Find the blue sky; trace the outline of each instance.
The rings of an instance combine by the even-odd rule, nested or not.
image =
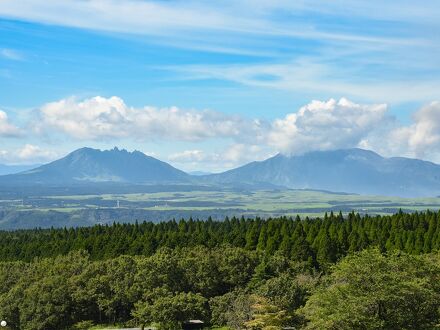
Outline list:
[[[3,0],[0,4],[0,163],[35,163],[49,161],[81,146],[108,148],[115,146],[141,150],[184,169],[218,171],[281,152],[291,154],[336,148],[364,147],[388,156],[401,155],[439,161],[440,137],[440,2],[424,1],[423,6],[413,1],[278,1],[248,0],[208,2],[194,1],[106,1],[102,0],[72,1]]]

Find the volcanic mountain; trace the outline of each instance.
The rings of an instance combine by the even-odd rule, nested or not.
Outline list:
[[[414,159],[399,157],[385,158],[371,151],[356,148],[328,151],[316,151],[294,156],[287,156],[280,154],[263,161],[255,162],[225,172],[203,177],[209,182],[222,184],[229,183],[270,183],[290,188],[303,189],[314,189],[365,194],[404,196],[412,197],[417,196],[436,196],[440,194],[440,166],[431,162]]]
[[[190,176],[184,172],[175,168],[168,164],[138,151],[130,152],[116,148],[109,150],[102,151],[97,149],[87,148],[82,148],[72,152],[66,156],[60,159],[34,169],[15,174],[0,177],[0,183],[39,184],[64,185],[72,184],[110,182],[139,184],[150,183],[174,183],[185,182],[189,180]]]
[[[346,149],[310,152],[300,155],[288,156],[280,154],[263,161],[256,161],[222,173],[205,175],[190,175],[164,162],[137,151],[130,152],[116,148],[104,151],[88,148],[81,148],[54,162],[20,173],[0,176],[0,185],[8,186],[15,185],[41,185],[66,186],[86,184],[116,183],[141,185],[146,184],[158,184],[162,185],[186,183],[224,187],[244,187],[248,189],[259,187],[283,187],[297,189],[312,189],[351,193],[411,197],[440,195],[440,165],[421,160],[399,157],[385,158],[372,151],[360,149]]]

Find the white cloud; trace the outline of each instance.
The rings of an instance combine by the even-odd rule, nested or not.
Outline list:
[[[30,144],[26,144],[20,148],[13,150],[0,150],[0,161],[10,164],[30,164],[50,161],[55,159],[59,156],[56,152],[49,150],[44,149],[38,146]]]
[[[170,155],[169,160],[188,169],[208,169],[212,171],[223,170],[235,167],[254,160],[263,160],[279,152],[290,155],[297,154],[318,150],[331,150],[358,147],[375,151],[384,156],[400,156],[415,157],[440,162],[440,101],[433,102],[416,111],[413,116],[413,122],[408,125],[403,125],[389,115],[387,105],[383,104],[356,104],[342,97],[339,101],[332,99],[325,101],[314,101],[300,108],[297,112],[288,114],[282,119],[275,119],[264,136],[260,131],[260,135],[264,137],[259,145],[247,143],[235,143],[220,151],[208,152],[199,149],[187,150]]]
[[[61,1],[51,0],[2,0],[0,4],[0,16],[57,25],[117,33],[119,37],[139,38],[173,47],[223,53],[256,55],[263,57],[264,61],[230,62],[223,67],[201,63],[200,68],[183,64],[171,69],[176,75],[175,80],[183,73],[186,79],[210,78],[228,80],[246,85],[286,90],[303,95],[308,92],[314,95],[342,95],[392,102],[431,100],[438,95],[438,72],[439,44],[437,36],[440,7],[436,1],[430,0],[422,6],[415,2],[353,1],[307,1],[229,0],[218,3],[214,1],[184,1],[90,0],[86,1],[66,0]],[[351,22],[362,21],[362,30],[352,23],[340,24],[340,18]],[[273,81],[265,81],[259,78],[263,75],[275,76]]]
[[[217,160],[217,154],[213,155],[207,155],[204,151],[200,150],[185,150],[181,152],[174,153],[168,156],[168,159],[171,161],[183,163],[195,163],[209,161]]]
[[[8,116],[4,111],[0,110],[0,136],[7,137],[14,137],[20,135],[20,131],[18,127],[15,126],[9,122]]]
[[[306,26],[296,22],[276,19],[278,12],[291,8],[297,14],[311,13],[310,6],[297,6],[292,7],[290,3],[282,2],[275,3],[262,1],[249,3],[248,1],[224,1],[222,5],[214,2],[146,1],[127,0],[123,1],[109,0],[110,1],[94,0],[83,1],[67,0],[62,1],[50,0],[43,1],[35,0],[3,0],[0,4],[0,16],[16,18],[49,24],[116,32],[164,36],[177,32],[181,35],[187,34],[189,30],[207,31],[206,30],[238,33],[286,36],[291,36],[304,38],[388,43],[393,39],[385,37],[349,34],[343,30],[339,32],[321,31],[315,26]],[[340,6],[332,6],[336,11],[340,13]],[[432,11],[426,10],[424,17],[428,14],[433,15]],[[314,15],[320,14],[320,10],[315,10]],[[317,4],[315,9],[322,6]]]
[[[298,112],[288,114],[285,118],[275,120],[272,125],[272,129],[268,138],[268,143],[284,153],[291,154],[301,153],[313,150],[326,150],[355,147],[373,131],[378,127],[384,125],[388,120],[387,115],[387,107],[385,104],[367,105],[362,105],[354,103],[342,97],[339,101],[332,99],[325,102],[319,101],[313,101],[307,105],[302,107]]]
[[[398,127],[390,131],[390,132],[382,141],[382,148],[387,148],[391,152],[398,155],[405,155],[422,158],[436,158],[436,154],[440,152],[440,101],[435,101],[423,107],[413,114],[413,122],[411,125]]]
[[[185,169],[186,170],[192,170],[199,169],[208,170],[213,172],[227,170],[244,164],[253,161],[266,159],[276,154],[273,150],[263,145],[257,145],[237,143],[236,144],[232,144],[221,150],[208,152],[199,149],[191,150],[186,150],[169,155],[168,160]]]
[[[199,142],[217,138],[233,141],[231,145],[217,152],[192,149],[170,155],[169,160],[177,163],[188,164],[221,162],[233,166],[277,152],[288,154],[300,154],[308,151],[358,147],[368,148],[386,155],[406,155],[424,157],[440,147],[440,103],[435,101],[414,114],[414,123],[407,126],[401,125],[390,115],[386,104],[357,104],[343,97],[339,100],[313,101],[298,110],[272,122],[226,114],[210,110],[183,110],[176,107],[163,108],[151,107],[135,108],[127,106],[121,98],[117,97],[106,98],[98,96],[78,102],[75,98],[69,98],[43,105],[39,110],[40,118],[35,129],[49,135],[60,132],[69,138],[86,141],[130,139],[137,141],[180,141]]]
[[[36,130],[52,138],[61,134],[71,140],[78,140],[85,144],[102,140],[106,142],[125,141],[132,143],[142,143],[153,141],[166,145],[175,141],[187,141],[195,144],[193,148],[170,154],[167,159],[183,169],[203,169],[213,171],[228,169],[255,160],[261,160],[280,152],[287,154],[299,154],[311,151],[359,147],[376,151],[385,156],[410,156],[436,161],[440,161],[440,101],[433,102],[416,111],[410,124],[404,125],[391,116],[386,104],[357,104],[345,98],[322,101],[312,101],[295,112],[289,113],[284,117],[268,121],[231,115],[209,110],[184,110],[174,107],[166,108],[148,107],[136,108],[127,106],[121,98],[117,97],[106,98],[98,96],[81,101],[70,98],[46,104],[39,109]],[[33,145],[27,145],[13,152],[7,151],[0,152],[0,158],[10,161],[35,161],[42,159],[53,159],[55,154]],[[16,134],[20,130],[9,123],[6,113],[0,111],[0,132],[4,135]],[[210,150],[211,141],[198,143],[213,139],[212,145],[221,146]]]
[[[259,121],[246,121],[238,116],[225,114],[209,110],[198,111],[194,110],[182,110],[176,107],[164,108],[149,107],[139,108],[128,107],[120,97],[114,97],[106,98],[99,96],[79,102],[73,98],[69,98],[47,104],[40,108],[41,121],[36,127],[39,132],[44,132],[48,128],[53,128],[73,138],[85,140],[95,140],[128,137],[143,140],[151,140],[158,139],[196,141],[217,137],[236,138],[243,135],[248,131],[257,130],[261,124]]]
[[[38,146],[29,144],[26,144],[25,146],[18,150],[16,154],[18,159],[26,161],[28,160],[45,159],[43,160],[52,159],[57,155],[53,151],[44,150]]]
[[[273,154],[273,151],[268,151],[267,147],[262,145],[253,145],[238,143],[229,146],[222,154],[223,159],[224,159],[228,162],[235,164],[243,163],[251,161],[261,160],[267,158]]]
[[[249,31],[253,28],[257,28],[262,24],[257,20],[245,19],[236,15],[232,16],[215,6],[208,6],[201,4],[190,3],[146,1],[126,0],[122,2],[113,0],[108,1],[96,0],[83,1],[67,0],[62,1],[48,0],[43,2],[36,0],[23,0],[19,2],[12,0],[5,0],[0,3],[0,15],[7,17],[19,18],[27,20],[66,26],[117,32],[163,36],[179,30],[181,32],[191,29],[207,29],[216,30]]]
[[[288,91],[297,95],[343,95],[353,98],[360,98],[374,101],[378,100],[398,104],[404,102],[436,99],[438,95],[438,87],[440,82],[437,76],[433,75],[429,77],[418,75],[420,71],[437,69],[432,58],[425,58],[419,54],[415,58],[395,57],[391,63],[387,57],[377,58],[378,51],[368,46],[357,46],[353,49],[351,44],[346,47],[327,50],[318,56],[310,56],[300,57],[287,62],[273,63],[252,63],[220,65],[214,64],[169,66],[162,69],[175,72],[189,79],[198,80],[214,79],[230,81],[248,86],[275,90]],[[412,79],[402,79],[398,73],[402,74],[401,67],[406,69],[405,75],[412,75]],[[381,68],[395,72],[387,77],[382,77]],[[345,60],[347,65],[336,65],[335,62]],[[360,52],[368,53],[368,56],[359,58]],[[375,67],[378,72],[369,72],[371,66]],[[378,79],[371,80],[371,74],[377,75]]]

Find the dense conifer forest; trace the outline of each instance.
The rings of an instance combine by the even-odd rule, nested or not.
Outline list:
[[[149,223],[119,224],[79,228],[0,232],[0,319],[8,320],[9,329],[88,329],[94,325],[113,324],[128,326],[155,326],[159,329],[176,330],[187,320],[200,319],[209,327],[221,326],[231,329],[265,330],[292,327],[296,329],[437,329],[440,319],[440,212],[426,212],[408,214],[401,212],[391,216],[363,216],[351,213],[346,216],[331,213],[322,218],[312,219],[287,218],[261,219],[231,218],[221,222],[192,220],[169,221],[157,224]]]
[[[279,250],[293,260],[311,261],[319,270],[328,263],[332,263],[349,253],[362,250],[370,246],[376,246],[382,251],[400,250],[412,254],[428,253],[440,249],[440,212],[427,212],[409,214],[401,212],[391,216],[363,216],[353,213],[346,215],[329,213],[322,218],[311,219],[289,218],[285,217],[269,219],[226,218],[224,221],[176,220],[156,224],[149,222],[130,224],[97,225],[92,227],[86,227],[63,229],[43,229],[0,232],[0,261],[12,261],[16,260],[29,261],[36,257],[51,257],[65,254],[73,250],[86,250],[92,260],[103,260],[123,255],[138,255],[151,256],[160,248],[180,249],[186,247],[204,246],[210,248],[225,245],[263,252],[270,255]]]

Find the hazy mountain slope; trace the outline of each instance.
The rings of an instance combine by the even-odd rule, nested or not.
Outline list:
[[[403,196],[407,197],[440,195],[440,165],[425,161],[400,157],[392,158],[385,158],[371,151],[356,149],[311,152],[303,155],[289,157],[280,154],[261,162],[253,162],[246,165],[223,173],[199,176],[191,175],[177,169],[166,163],[137,151],[132,152],[116,149],[104,151],[88,148],[81,148],[63,158],[29,171],[0,177],[0,185],[6,188],[13,185],[33,187],[51,185],[62,187],[82,183],[100,185],[104,183],[145,184],[168,184],[175,183],[210,184],[226,187],[269,187],[282,186],[290,188],[311,189],[367,194]]]
[[[0,177],[0,183],[27,183],[56,184],[63,185],[72,183],[101,182],[142,183],[154,183],[185,182],[191,177],[184,172],[177,169],[166,163],[144,154],[138,151],[130,152],[123,150],[115,149],[103,151],[89,148],[81,148],[69,154],[65,157],[32,170],[17,174],[9,175]]]
[[[0,164],[0,175],[14,174],[17,173],[30,170],[35,168],[41,166],[40,164],[28,165],[10,165]]]
[[[203,177],[206,181],[218,183],[243,182],[249,183],[262,182],[267,182],[292,188],[323,189],[333,191],[339,191],[368,194],[407,196],[431,196],[440,194],[440,166],[430,162],[400,157],[396,158],[385,158],[371,151],[359,149],[347,149],[343,150],[310,152],[303,155],[290,157],[279,154],[264,161],[250,163],[239,168],[222,173]]]

